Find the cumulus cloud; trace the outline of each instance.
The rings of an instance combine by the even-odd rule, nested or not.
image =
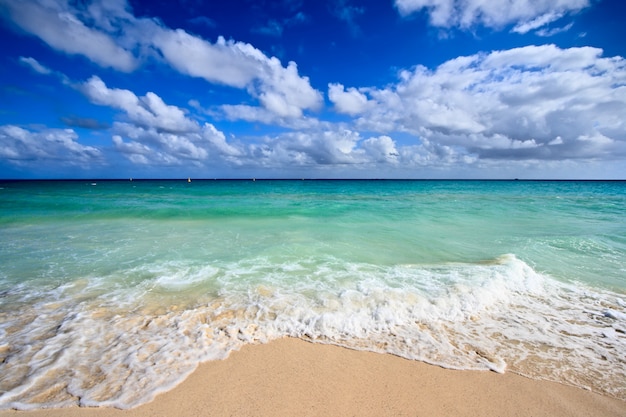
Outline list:
[[[250,44],[219,38],[216,43],[211,43],[181,30],[160,29],[152,39],[154,47],[158,49],[169,64],[182,73],[212,82],[245,89],[254,97],[258,99],[262,107],[280,117],[301,118],[305,110],[318,110],[323,102],[322,94],[311,86],[308,77],[299,75],[296,62],[289,62],[285,68],[276,57],[268,57]]]
[[[230,161],[242,154],[241,150],[227,142],[224,134],[212,125],[207,123],[194,132],[178,133],[159,131],[157,129],[118,122],[113,127],[114,134],[112,138],[115,149],[129,159],[132,163],[147,165],[174,166],[185,166],[190,164],[201,168],[210,160]]]
[[[103,152],[116,151],[134,164],[157,166],[243,166],[249,168],[282,168],[331,169],[349,167],[366,173],[378,167],[383,172],[404,169],[481,165],[516,160],[522,164],[568,160],[624,158],[626,149],[626,63],[622,57],[606,58],[598,48],[561,49],[553,45],[533,46],[455,58],[433,69],[419,66],[399,72],[397,83],[378,88],[328,83],[328,97],[336,112],[349,116],[340,123],[323,122],[306,114],[323,106],[323,95],[312,86],[293,61],[285,65],[249,44],[219,37],[215,43],[181,30],[172,30],[156,20],[133,17],[125,0],[78,2],[55,0],[35,0],[25,3],[32,14],[22,13],[15,0],[0,0],[0,13],[24,31],[34,35],[61,52],[83,55],[98,65],[130,72],[148,58],[170,66],[180,73],[247,92],[252,100],[215,107],[207,114],[196,99],[187,102],[196,112],[166,103],[156,92],[136,92],[108,86],[96,75],[81,83],[63,82],[80,90],[92,103],[117,109],[121,115],[112,126],[99,125],[96,120],[73,117],[61,119],[69,126],[109,128],[112,140],[109,150],[81,144],[74,130],[29,130],[15,126],[0,126],[0,158],[16,165],[51,159],[82,165],[104,161]],[[519,33],[555,34],[558,29],[545,29],[552,23],[589,5],[587,1],[528,2],[513,0],[508,8],[497,2],[425,0],[396,0],[397,8],[404,14],[425,10],[435,26],[467,28],[478,25],[496,28],[509,26]],[[214,126],[192,118],[200,112],[231,121],[244,120],[296,130],[242,138],[228,137]],[[20,57],[21,63],[42,74],[59,75],[32,58]],[[89,48],[70,36],[82,36],[92,42]]]
[[[363,162],[361,152],[357,151],[356,147],[360,137],[358,132],[347,130],[339,130],[337,131],[328,131],[311,133],[299,132],[295,132],[284,135],[275,144],[285,149],[298,155],[298,160],[309,160],[311,164],[322,165],[353,164]]]
[[[303,109],[317,109],[321,107],[322,101],[322,97],[321,93],[310,86],[308,77],[299,77],[296,62],[290,62],[286,69],[282,67],[279,60],[275,58],[271,58],[265,63],[266,69],[262,78],[263,83],[256,89],[261,103],[265,108],[281,117],[301,117]]]
[[[102,163],[102,155],[100,150],[94,147],[80,144],[77,140],[79,136],[71,129],[46,129],[35,131],[12,125],[0,126],[0,159],[19,166],[32,166],[37,167],[41,162],[60,161],[71,166],[88,166],[93,163]]]
[[[246,148],[246,152],[240,159],[241,163],[250,166],[269,168],[302,168],[324,170],[346,169],[352,173],[361,172],[368,176],[373,169],[392,169],[402,166],[406,168],[447,164],[458,161],[458,154],[452,151],[446,156],[439,145],[432,146],[426,143],[408,146],[398,146],[392,138],[388,135],[365,137],[356,131],[344,128],[336,127],[331,129],[318,131],[313,130],[290,132],[267,138],[262,142],[249,144]]]
[[[154,129],[121,123],[117,123],[114,127],[115,134],[112,138],[116,150],[123,154],[134,163],[166,166],[193,163],[197,164],[208,157],[208,151],[198,139],[195,135],[191,137],[183,135],[158,131]],[[124,142],[124,137],[128,139]]]
[[[223,105],[219,107],[220,117],[224,117],[228,120],[233,121],[242,120],[250,122],[258,122],[269,125],[275,125],[292,129],[309,129],[320,126],[322,123],[317,119],[304,116],[298,118],[286,117],[282,117],[274,112],[262,107],[245,105]]]
[[[460,150],[465,154],[486,158],[545,159],[592,158],[626,154],[626,74],[626,62],[622,57],[602,58],[602,50],[590,47],[561,49],[553,45],[527,47],[457,58],[449,61],[432,70],[419,66],[411,70],[401,71],[398,83],[381,89],[368,88],[369,107],[354,121],[359,128],[387,134],[394,131],[407,132],[428,143]]]
[[[394,164],[398,163],[400,155],[392,138],[388,136],[382,136],[378,137],[373,137],[363,141],[362,146],[366,153],[376,162],[388,162]]]
[[[173,30],[152,19],[135,17],[129,12],[126,0],[79,2],[70,2],[66,0],[37,0],[26,2],[15,0],[0,0],[0,13],[21,29],[40,38],[54,49],[71,54],[83,55],[98,65],[128,72],[134,70],[148,57],[162,60],[183,74],[204,79],[209,82],[246,90],[266,109],[282,117],[301,117],[304,111],[319,109],[323,102],[322,94],[311,86],[308,78],[300,75],[295,62],[289,62],[286,67],[275,57],[269,57],[248,43],[238,42],[221,37],[214,43],[180,29]]]
[[[334,104],[337,111],[344,114],[355,115],[361,113],[366,110],[369,104],[367,96],[362,92],[353,87],[346,89],[342,84],[336,83],[331,83],[329,86],[328,96],[330,100]]]
[[[144,97],[137,97],[131,90],[108,88],[98,76],[93,76],[78,87],[89,100],[96,104],[108,106],[119,109],[124,110],[130,120],[142,126],[169,132],[187,132],[200,129],[195,121],[187,118],[184,111],[178,107],[165,104],[162,99],[153,92],[148,92]]]
[[[200,124],[195,120],[188,117],[184,109],[166,103],[156,94],[151,91],[140,97],[130,90],[110,88],[98,76],[92,76],[89,80],[75,85],[92,103],[124,111],[126,121],[114,123],[111,129],[114,149],[136,164],[166,166],[179,166],[189,164],[201,166],[212,158],[227,161],[240,156],[243,152],[235,146],[228,143],[224,134],[209,123]]]
[[[393,176],[412,177],[419,170],[449,170],[457,167],[475,164],[478,160],[477,156],[467,154],[464,150],[423,139],[420,142],[408,145],[400,145],[389,135],[365,136],[357,131],[336,126],[327,130],[288,132],[272,137],[267,137],[262,143],[250,143],[245,149],[246,153],[238,159],[241,165],[256,168],[291,170],[305,169],[310,173],[315,172],[322,176],[340,173],[357,177],[370,177],[374,174],[385,176]]]
[[[499,29],[508,25],[515,25],[514,32],[525,33],[555,21],[569,13],[575,13],[591,5],[589,0],[538,0],[534,1],[522,0],[495,0],[491,1],[475,0],[395,0],[395,5],[400,13],[405,16],[414,13],[424,11],[428,14],[430,24],[437,27],[448,28],[456,27],[466,29],[480,25],[490,28]]]

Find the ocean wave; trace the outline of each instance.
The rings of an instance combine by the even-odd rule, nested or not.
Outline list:
[[[328,256],[319,258],[282,258],[279,262],[263,256],[232,262],[188,264],[179,261],[135,267],[104,277],[88,277],[28,296],[26,304],[17,295],[2,307],[0,318],[0,408],[22,409],[76,405],[130,408],[150,401],[155,395],[176,386],[202,362],[222,359],[245,344],[264,343],[283,337],[295,337],[314,342],[397,355],[453,369],[511,371],[531,377],[562,382],[626,399],[626,363],[626,305],[624,294],[590,288],[582,284],[561,282],[538,272],[513,254],[470,263],[412,264],[386,265],[350,262]]]

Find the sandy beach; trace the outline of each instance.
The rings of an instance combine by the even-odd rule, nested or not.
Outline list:
[[[286,338],[264,345],[250,345],[233,354],[226,360],[203,364],[188,379],[171,391],[161,394],[152,402],[130,410],[95,408],[73,408],[31,411],[0,411],[0,417],[14,416],[138,417],[153,416],[425,416],[626,416],[626,402],[583,390],[551,382],[531,380],[511,373],[499,374],[492,372],[457,371],[445,369],[388,355],[357,351]]]

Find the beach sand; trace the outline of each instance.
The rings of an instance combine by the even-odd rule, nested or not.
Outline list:
[[[0,417],[14,416],[139,417],[176,416],[180,417],[203,416],[471,416],[626,416],[626,402],[580,389],[549,382],[531,380],[511,373],[499,374],[488,372],[449,370],[389,355],[358,351],[286,338],[263,345],[246,346],[225,360],[203,364],[188,378],[173,390],[160,395],[152,402],[131,410],[99,408],[72,408],[49,410],[0,412]]]

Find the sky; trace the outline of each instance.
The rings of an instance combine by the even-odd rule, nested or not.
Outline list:
[[[430,178],[626,179],[626,3],[621,0],[228,0],[0,0],[0,179],[73,178]]]

